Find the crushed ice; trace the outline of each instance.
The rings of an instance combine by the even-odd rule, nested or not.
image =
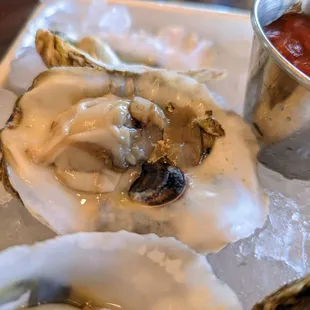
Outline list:
[[[106,32],[123,33],[129,30],[131,26],[131,18],[128,10],[126,7],[117,5],[107,5],[103,0],[81,1],[71,0],[55,1],[46,1],[48,5],[43,13],[45,24],[47,26],[51,29],[68,33],[75,33],[83,36],[95,34],[93,33],[99,34],[102,32]],[[37,22],[43,24],[41,17],[40,17]],[[38,29],[33,29],[34,33]]]
[[[0,130],[4,127],[7,121],[12,113],[17,96],[13,93],[12,92],[5,89],[1,89],[0,87],[0,112],[1,110],[0,117]]]
[[[284,261],[298,273],[304,274],[310,271],[310,202],[308,198],[310,189],[310,182],[297,180],[288,180],[279,174],[261,166],[259,171],[261,182],[270,198],[270,209],[269,218],[263,230],[253,237],[251,241],[255,244],[255,254],[257,258],[269,258]]]
[[[268,169],[261,165],[259,167],[259,175],[261,183],[270,199],[270,211],[266,222],[263,228],[259,230],[251,237],[240,242],[239,248],[240,252],[243,256],[254,254],[257,259],[262,259],[266,258],[284,262],[299,274],[304,274],[310,272],[310,202],[308,198],[310,189],[310,182],[297,180],[288,180],[279,174]]]
[[[47,69],[41,58],[33,47],[27,47],[20,50],[17,58],[11,62],[11,69],[8,77],[7,88],[12,91],[19,96],[27,91],[31,85],[34,78],[38,76],[39,74]]]
[[[12,113],[17,96],[13,93],[5,89],[0,89],[0,112],[1,110],[0,117],[0,130],[4,127],[7,121]],[[0,183],[0,206],[4,206],[9,202],[11,201],[12,197],[4,188],[1,182]],[[1,159],[1,152],[0,154],[0,161]]]
[[[0,181],[0,206],[6,206],[8,202],[9,203],[12,199],[11,193],[10,195],[4,188],[2,183]]]
[[[297,272],[302,274],[309,270],[309,261],[308,261],[310,250],[305,247],[306,243],[310,241],[309,226],[308,222],[302,219],[305,215],[301,213],[301,210],[294,200],[284,196],[280,193],[275,193],[268,191],[272,202],[268,221],[263,230],[256,236],[252,238],[252,242],[255,243],[255,254],[257,258],[270,258],[284,261]]]
[[[279,174],[259,165],[259,175],[261,183],[270,199],[270,210],[268,218],[264,226],[256,232],[253,236],[230,245],[217,254],[210,255],[208,258],[218,277],[232,287],[243,301],[245,309],[249,309],[256,302],[282,285],[310,272],[310,203],[309,198],[310,182],[297,180],[287,180]]]

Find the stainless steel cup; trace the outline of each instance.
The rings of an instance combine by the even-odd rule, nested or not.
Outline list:
[[[260,161],[268,167],[291,179],[310,179],[310,79],[284,58],[273,46],[264,34],[263,27],[282,16],[289,8],[300,9],[300,1],[288,0],[256,0],[253,7],[251,16],[254,32],[254,36],[244,111],[245,118],[251,124],[261,144],[261,149],[258,156]]]

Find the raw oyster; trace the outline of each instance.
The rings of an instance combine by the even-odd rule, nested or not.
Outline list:
[[[141,65],[132,65],[121,62],[113,52],[109,50],[109,46],[99,41],[98,43],[98,38],[88,37],[86,39],[87,44],[84,43],[85,38],[79,41],[68,38],[65,34],[59,33],[53,33],[47,30],[37,30],[36,39],[36,47],[37,51],[42,58],[47,67],[62,66],[78,66],[111,69],[109,70],[128,71],[138,73],[153,70],[151,71],[161,70]],[[209,68],[204,68],[204,69],[181,72],[179,73],[195,78],[198,82],[205,83],[214,80],[219,80],[226,77],[226,72],[227,71]]]
[[[163,310],[169,309],[174,310],[241,310],[241,306],[236,295],[230,288],[215,277],[210,266],[204,257],[196,253],[173,238],[160,238],[154,235],[148,235],[142,236],[122,231],[117,233],[83,233],[61,237],[31,246],[20,246],[9,249],[0,254],[0,309],[12,310],[26,307],[35,307],[39,310],[59,310],[90,309]]]
[[[39,30],[36,37],[36,47],[48,67],[59,66],[77,66],[90,68],[62,68],[48,71],[37,78],[29,92],[24,95],[17,106],[23,113],[23,119],[14,130],[5,130],[2,135],[6,165],[9,169],[11,182],[16,189],[15,177],[28,181],[34,191],[30,200],[21,191],[29,192],[29,186],[24,187],[23,181],[17,182],[22,186],[17,190],[29,210],[58,233],[65,233],[89,230],[114,230],[125,229],[142,233],[154,232],[164,236],[175,236],[201,252],[217,251],[228,243],[249,235],[264,223],[267,207],[256,178],[256,142],[249,129],[238,116],[220,109],[215,103],[207,88],[201,84],[210,78],[210,70],[179,73],[150,67],[121,64],[110,66],[71,45],[68,41],[50,32]],[[149,164],[143,165],[142,169],[161,163],[165,170],[158,174],[161,183],[149,189],[143,186],[149,181],[144,179],[147,173],[140,173],[139,167],[147,159]],[[17,140],[18,135],[22,140],[19,159],[15,157],[16,148],[9,141]],[[34,175],[39,168],[48,186],[43,186]],[[149,208],[145,205],[166,205],[170,205],[159,211]],[[120,98],[106,100],[109,93]],[[217,148],[219,153],[209,155],[211,150]],[[19,169],[27,165],[34,170]],[[49,97],[48,92],[54,93],[55,97]],[[208,155],[208,166],[204,159]],[[116,101],[121,102],[116,109]]]
[[[173,236],[201,252],[217,251],[229,243],[248,236],[264,223],[268,207],[257,180],[256,163],[257,143],[249,128],[239,116],[218,107],[206,86],[187,76],[164,70],[144,72],[140,73],[113,71],[95,68],[51,68],[37,77],[29,91],[20,98],[8,126],[1,134],[4,157],[4,177],[8,177],[24,204],[34,216],[60,234],[84,231],[116,231],[124,229],[144,234],[152,232],[162,236]],[[156,157],[179,170],[185,176],[174,180],[184,180],[183,184],[177,192],[178,200],[174,194],[169,196],[172,201],[158,209],[133,201],[128,195],[129,188],[139,176],[141,163]],[[130,115],[130,105],[137,102],[145,108],[147,118],[141,117],[141,113],[136,113],[137,123]],[[214,127],[214,133],[206,126],[204,132],[196,121],[211,118],[221,125]],[[210,143],[202,143],[202,133],[215,137]],[[204,159],[207,145],[212,152]],[[166,202],[166,191],[162,191],[161,199]],[[157,145],[164,145],[163,150],[158,149]],[[162,178],[163,184],[168,185],[166,179]]]
[[[265,298],[262,302],[255,305],[252,310],[278,310],[282,309],[284,310],[288,309],[293,310],[306,310],[310,309],[310,276],[308,275],[307,277],[297,280],[291,283],[285,285],[275,292]]]

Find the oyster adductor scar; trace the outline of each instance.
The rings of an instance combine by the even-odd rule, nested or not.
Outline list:
[[[133,200],[138,201],[143,204],[154,206],[159,206],[171,202],[180,197],[184,190],[186,182],[185,177],[181,170],[162,161],[158,161],[154,163],[149,163],[147,162],[142,165],[141,173],[139,177],[134,181],[129,190],[129,195]]]
[[[112,70],[103,66],[98,68],[78,67],[63,67],[49,69],[35,79],[31,88],[17,101],[13,122],[0,133],[3,152],[4,174],[32,214],[59,234],[64,234],[82,231],[115,231],[124,229],[141,233],[154,233],[164,236],[173,236],[197,250],[204,252],[217,251],[228,243],[250,235],[258,227],[263,225],[268,208],[259,186],[256,173],[256,154],[258,147],[250,129],[239,116],[223,110],[216,104],[207,87],[191,77],[171,71],[146,69],[140,72]],[[145,167],[154,167],[145,180],[142,172]],[[151,208],[150,205],[161,205],[165,208]],[[150,183],[151,178],[156,176],[156,184]],[[147,183],[151,188],[145,189]]]
[[[17,309],[34,308],[38,310],[117,309],[132,310],[185,310],[206,309],[219,310],[241,310],[242,308],[236,295],[227,285],[217,279],[206,259],[173,238],[160,238],[154,235],[147,235],[143,236],[123,231],[116,233],[83,233],[59,237],[30,246],[19,246],[8,249],[0,254],[0,309],[13,310]]]

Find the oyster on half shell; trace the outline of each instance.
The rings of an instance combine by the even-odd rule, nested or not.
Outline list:
[[[57,32],[55,33],[48,30],[38,29],[35,40],[36,49],[38,53],[42,58],[47,67],[64,66],[73,66],[99,68],[103,68],[112,70],[117,70],[122,72],[127,71],[135,73],[141,73],[147,71],[160,71],[166,69],[159,69],[139,64],[130,64],[123,62],[119,59],[117,57],[111,49],[108,44],[95,37],[85,37],[78,41],[70,38],[65,34]],[[226,77],[227,73],[226,71],[212,68],[205,68],[198,70],[191,70],[178,73],[192,77],[201,83],[206,83],[210,81],[220,80]]]
[[[258,183],[256,172],[256,154],[258,147],[250,129],[240,117],[217,106],[206,86],[189,77],[168,71],[149,71],[141,73],[110,71],[101,68],[51,68],[37,77],[31,89],[18,100],[14,114],[1,134],[3,154],[4,174],[32,214],[59,234],[64,234],[82,231],[117,231],[123,229],[143,234],[152,232],[162,236],[173,236],[201,252],[217,251],[229,243],[248,236],[264,223],[267,210],[267,205]],[[141,173],[141,168],[149,168],[157,164],[159,169],[151,169],[154,177],[150,178],[147,173]],[[162,205],[162,208],[151,208],[150,205]],[[147,113],[140,113],[141,104]],[[141,165],[149,159],[148,166]],[[210,117],[213,121],[202,122]]]
[[[143,234],[152,232],[162,236],[173,236],[199,251],[206,252],[217,251],[229,243],[248,236],[264,223],[268,207],[257,180],[256,163],[257,143],[249,128],[240,117],[219,107],[203,82],[205,75],[200,72],[177,72],[140,66],[116,65],[107,65],[80,51],[61,38],[49,32],[39,31],[36,38],[37,49],[48,67],[61,66],[77,66],[50,69],[38,76],[29,90],[19,100],[8,126],[1,134],[5,175],[31,213],[59,234],[83,231],[117,231],[123,229]]]
[[[122,231],[117,233],[83,233],[64,236],[36,244],[32,246],[17,246],[0,253],[0,310],[11,310],[23,308],[34,308],[38,310],[119,309],[132,310],[241,310],[241,306],[236,295],[228,286],[217,279],[206,259],[173,238],[160,238],[154,235],[147,235],[143,236]]]

